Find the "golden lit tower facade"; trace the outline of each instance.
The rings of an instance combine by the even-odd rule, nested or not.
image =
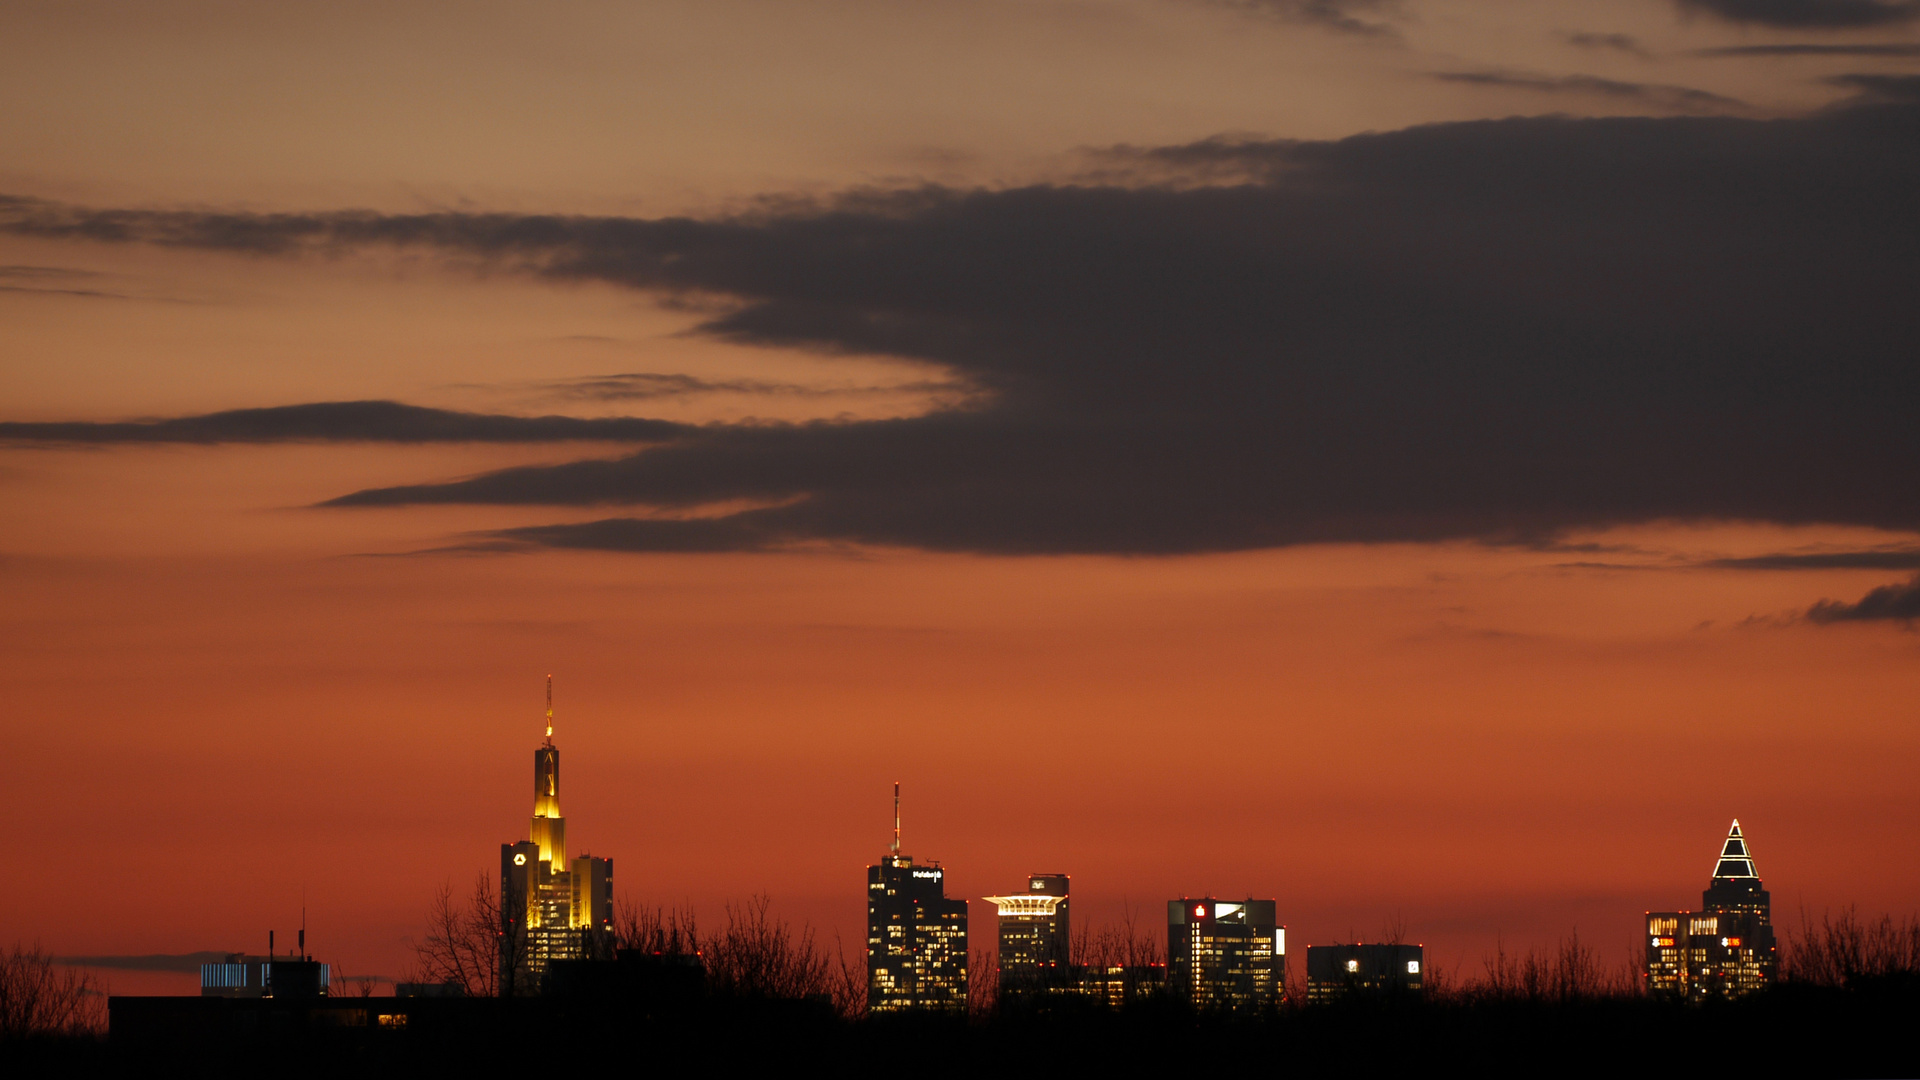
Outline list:
[[[568,861],[564,818],[559,807],[560,752],[553,742],[552,676],[547,683],[546,739],[534,752],[534,808],[528,840],[502,845],[500,988],[503,995],[538,993],[549,964],[556,960],[588,958],[610,952],[612,939],[612,860],[583,855]]]
[[[1770,897],[1756,873],[1752,856],[1740,824],[1736,818],[1724,843],[1699,912],[1648,912],[1647,917],[1647,979],[1650,994],[1699,1000],[1717,997],[1736,997],[1762,989],[1773,981],[1777,968],[1776,939],[1770,923]]]
[[[1069,876],[1062,874],[1030,874],[1028,889],[1017,895],[984,897],[998,908],[998,949],[999,989],[1003,1000],[1011,1000],[1027,994],[1068,987],[1072,981],[1069,960],[1071,936],[1069,917]]]
[[[899,787],[896,783],[894,835],[889,857],[868,868],[868,1009],[873,1012],[927,1010],[965,1015],[969,1007],[967,905],[965,899],[949,899],[944,896],[944,869],[937,863],[916,865],[911,858],[900,854]]]

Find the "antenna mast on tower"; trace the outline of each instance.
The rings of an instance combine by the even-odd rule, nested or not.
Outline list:
[[[546,695],[546,737],[550,746],[553,733],[553,707],[552,700],[553,690],[552,683],[553,677],[551,673],[547,676]]]
[[[896,858],[900,852],[900,784],[897,780],[894,786],[894,825],[891,852]]]

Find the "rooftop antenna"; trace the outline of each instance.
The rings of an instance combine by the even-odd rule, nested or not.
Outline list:
[[[275,953],[274,931],[270,929],[269,932],[269,950],[268,955],[270,959]]]
[[[552,696],[553,692],[552,683],[553,677],[550,673],[547,677],[546,694],[547,701],[546,710],[546,738],[550,746],[553,733],[553,713]]]
[[[306,909],[303,901],[302,910],[302,916],[301,925],[298,936],[298,945],[301,961],[308,959],[305,949],[306,919]]]
[[[898,857],[900,850],[900,784],[897,780],[894,786],[894,825],[891,852],[894,857]]]

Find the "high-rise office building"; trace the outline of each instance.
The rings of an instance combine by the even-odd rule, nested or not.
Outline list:
[[[921,1009],[965,1015],[969,1005],[967,918],[966,900],[944,897],[944,869],[937,863],[917,865],[900,851],[899,784],[895,785],[894,837],[889,854],[881,863],[868,867],[868,1009],[874,1013]]]
[[[998,950],[999,990],[1003,1000],[1010,1000],[1039,991],[1068,988],[1072,980],[1069,964],[1070,939],[1070,878],[1063,874],[1030,874],[1024,891],[1014,895],[984,897],[998,909]]]
[[[534,753],[534,808],[528,840],[501,845],[501,936],[499,983],[502,995],[538,993],[550,962],[608,954],[612,940],[612,860],[583,855],[568,861],[564,818],[559,810],[559,751],[553,742],[552,680],[549,675],[547,689],[546,740]]]
[[[1648,912],[1646,925],[1648,990],[1655,995],[1702,1000],[1713,997],[1737,997],[1763,988],[1773,981],[1777,968],[1776,940],[1770,921],[1770,898],[1755,870],[1752,854],[1736,818],[1723,845],[1699,912]]]
[[[1274,1006],[1284,994],[1286,971],[1285,927],[1277,923],[1275,900],[1220,901],[1209,897],[1170,901],[1168,907],[1168,980],[1170,987],[1202,1011],[1255,1011]]]
[[[1308,1001],[1323,1002],[1351,992],[1421,991],[1424,978],[1424,948],[1416,944],[1340,944],[1307,947]]]

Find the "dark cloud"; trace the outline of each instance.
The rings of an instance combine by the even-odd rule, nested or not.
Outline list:
[[[1563,40],[1574,46],[1587,49],[1617,51],[1644,58],[1650,55],[1637,39],[1631,35],[1620,33],[1570,32],[1563,35]]]
[[[1792,120],[1535,118],[1433,125],[1330,142],[1211,141],[1184,147],[1109,152],[1113,173],[1227,170],[1234,183],[1058,185],[987,191],[887,190],[715,220],[496,215],[257,215],[93,210],[16,200],[0,212],[0,229],[266,252],[381,244],[427,247],[559,280],[603,280],[659,293],[726,298],[700,332],[745,344],[904,357],[941,366],[980,393],[968,406],[884,421],[686,428],[632,454],[345,495],[338,506],[458,503],[638,507],[629,517],[495,533],[477,544],[629,550],[737,550],[848,543],[991,552],[1177,553],[1330,541],[1549,539],[1569,529],[1668,519],[1736,519],[1920,529],[1920,304],[1920,106],[1869,103]],[[706,515],[664,521],[664,508]]]
[[[1588,75],[1551,75],[1498,71],[1468,71],[1464,72],[1431,72],[1429,77],[1439,81],[1556,94],[1574,94],[1630,101],[1665,111],[1718,113],[1746,111],[1749,107],[1739,100],[1693,88],[1617,80]]]
[[[1920,618],[1920,573],[1906,583],[1891,584],[1873,589],[1858,601],[1852,603],[1824,599],[1808,609],[1805,616],[1808,621],[1820,624],[1857,621],[1896,621],[1911,622]]]
[[[1697,565],[1725,569],[1781,571],[1847,569],[1901,570],[1920,570],[1920,549],[1906,548],[1800,553],[1777,553],[1757,556],[1715,559]]]
[[[779,529],[776,523],[761,521],[755,511],[719,519],[663,520],[618,518],[579,523],[505,529],[486,534],[472,547],[479,551],[527,550],[543,548],[638,552],[727,552],[768,550],[789,545],[792,534]]]
[[[224,962],[231,953],[227,951],[201,951],[184,954],[160,954],[57,957],[57,962],[65,965],[136,971],[199,973],[202,964]]]
[[[1866,73],[1834,76],[1826,80],[1829,84],[1852,88],[1859,92],[1850,104],[1891,104],[1920,105],[1920,76]]]
[[[264,443],[310,441],[447,442],[543,442],[581,440],[649,442],[675,437],[686,427],[665,421],[633,418],[587,419],[563,416],[526,417],[469,413],[413,406],[387,401],[321,403],[236,410],[179,418],[109,422],[0,422],[0,440],[84,444],[141,443]]]
[[[79,284],[96,279],[101,276],[94,272],[68,268],[24,265],[0,265],[0,292],[49,294],[90,298],[115,299],[129,299],[125,294],[86,287]]]
[[[1707,13],[1732,22],[1787,28],[1820,29],[1847,29],[1904,24],[1920,16],[1920,4],[1910,0],[1675,0],[1682,10]]]
[[[1310,24],[1357,36],[1393,40],[1400,36],[1390,20],[1400,14],[1400,0],[1211,0],[1215,3],[1277,17],[1289,21]]]
[[[1826,44],[1814,43],[1787,43],[1780,44],[1721,47],[1696,50],[1693,55],[1716,58],[1819,56],[1902,57],[1920,56],[1920,44],[1866,43]]]
[[[641,373],[610,374],[563,380],[553,380],[536,384],[535,389],[557,398],[600,401],[638,401],[721,394],[801,398],[839,397],[910,393],[929,394],[953,394],[965,391],[961,384],[950,381],[923,381],[875,386],[782,383],[749,379],[709,380],[681,373]]]

